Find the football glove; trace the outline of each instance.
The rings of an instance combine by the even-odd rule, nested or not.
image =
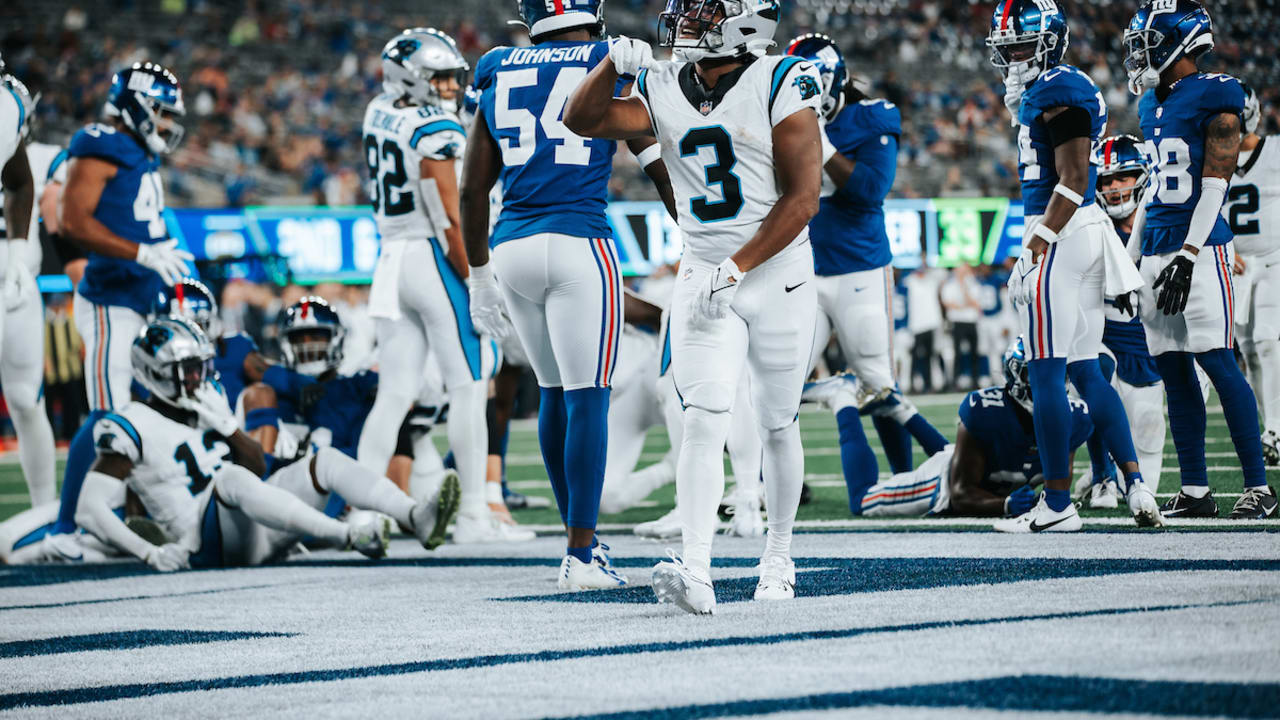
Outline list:
[[[156,272],[168,286],[172,286],[188,274],[188,268],[185,262],[194,260],[194,255],[184,250],[177,249],[178,240],[170,239],[152,244],[139,244],[136,259],[138,263]]]
[[[711,271],[694,299],[691,317],[696,326],[711,321],[722,319],[726,316],[744,274],[731,258],[727,259]]]
[[[1165,267],[1152,285],[1153,290],[1159,289],[1155,306],[1167,316],[1175,315],[1184,311],[1188,300],[1195,260],[1188,251],[1183,250]]]
[[[1132,317],[1136,317],[1136,310],[1133,303],[1136,296],[1136,290],[1131,292],[1122,294],[1115,297],[1114,302],[1114,306],[1119,312],[1124,313]]]
[[[1030,485],[1025,485],[1015,490],[1005,499],[1004,505],[1005,517],[1017,517],[1029,511],[1034,507],[1037,498],[1037,494]]]
[[[1009,293],[1010,302],[1017,306],[1028,306],[1032,303],[1036,277],[1039,265],[1034,262],[1032,252],[1025,248],[1012,270],[1007,285]]]
[[[240,427],[223,393],[212,382],[204,382],[194,393],[194,397],[180,397],[177,402],[179,406],[196,414],[201,425],[225,437],[231,437]]]
[[[609,39],[609,56],[614,65],[616,71],[619,75],[636,76],[640,70],[648,66],[654,62],[652,48],[646,41],[620,36]]]
[[[478,332],[498,340],[506,339],[512,329],[503,297],[490,268],[487,264],[479,267],[474,266],[470,268],[470,274],[467,280],[470,296],[470,314],[472,322]]]
[[[155,546],[146,553],[145,562],[153,569],[160,572],[170,572],[190,568],[189,555],[189,550],[176,543],[167,543],[160,546]]]

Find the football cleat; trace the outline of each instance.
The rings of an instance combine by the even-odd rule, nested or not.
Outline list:
[[[1219,509],[1211,491],[1201,498],[1196,498],[1179,491],[1175,496],[1165,502],[1160,508],[1162,515],[1167,518],[1214,518],[1219,516]]]
[[[1254,487],[1245,488],[1241,496],[1237,501],[1228,517],[1230,519],[1264,519],[1270,517],[1276,513],[1277,505],[1277,495],[1268,485],[1260,488]]]
[[[460,503],[460,482],[456,470],[447,470],[444,475],[439,492],[434,500],[425,499],[417,503],[411,511],[410,516],[413,523],[413,534],[426,549],[433,550],[445,542],[448,524],[456,514]]]
[[[765,526],[761,510],[759,498],[751,500],[743,500],[728,508],[729,523],[726,529],[726,534],[739,537],[762,537],[765,532]]]
[[[593,550],[593,562],[584,563],[569,554],[564,557],[561,564],[557,583],[560,590],[579,591],[584,590],[617,589],[625,586],[629,583],[626,577],[597,562]]]
[[[675,507],[665,515],[655,520],[637,524],[634,529],[634,533],[639,536],[652,539],[663,540],[679,537],[682,532],[682,525],[680,520],[678,507]]]
[[[1263,433],[1261,438],[1264,460],[1266,465],[1270,467],[1275,467],[1280,466],[1280,435],[1272,430],[1268,430]]]
[[[855,375],[845,371],[826,378],[804,384],[801,398],[802,402],[818,404],[834,411],[844,407],[854,406],[858,405],[859,385]]]
[[[1127,494],[1126,498],[1130,511],[1139,527],[1163,527],[1164,521],[1154,495],[1145,482],[1133,482]]]
[[[597,539],[595,544],[592,548],[592,559],[595,564],[618,575],[625,581],[627,580],[626,576],[616,570],[608,554],[610,550],[610,546],[601,542]]]
[[[1089,492],[1088,507],[1092,509],[1117,509],[1119,499],[1119,491],[1114,478],[1107,478],[1102,482],[1092,484]]]
[[[461,514],[457,516],[452,536],[453,542],[459,544],[526,542],[534,540],[537,536],[534,531],[505,523],[497,516],[486,509],[482,516],[476,517]]]
[[[697,615],[709,615],[714,613],[716,603],[714,590],[708,571],[688,567],[673,551],[668,550],[670,561],[659,562],[654,568],[652,574],[652,587],[659,603],[672,603],[686,612]]]
[[[347,515],[348,535],[348,547],[372,559],[380,559],[386,555],[391,531],[391,519],[379,513],[363,510],[355,510]]]
[[[1014,533],[1076,532],[1081,529],[1082,523],[1074,503],[1069,505],[1064,511],[1056,512],[1049,508],[1042,495],[1039,501],[1030,511],[1017,517],[998,520],[992,525],[997,532]]]
[[[528,495],[510,490],[504,485],[503,489],[505,505],[510,510],[533,509],[547,508],[551,506],[551,502],[548,498],[538,495]]]
[[[84,552],[78,534],[74,533],[59,534],[49,533],[41,541],[41,555],[46,562],[57,563],[80,563],[85,561]]]
[[[779,555],[767,555],[759,562],[759,580],[754,595],[754,600],[780,600],[793,599],[795,595],[795,567],[792,558]]]

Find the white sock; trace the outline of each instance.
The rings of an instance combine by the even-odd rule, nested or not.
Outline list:
[[[684,432],[676,473],[677,501],[682,527],[683,550],[682,557],[685,564],[693,568],[709,572],[711,547],[718,522],[717,510],[724,491],[724,470],[722,456],[731,420],[729,412],[712,412],[696,407],[687,407],[684,412]]]
[[[416,502],[385,477],[370,471],[343,453],[332,448],[322,448],[314,455],[315,483],[328,492],[336,492],[352,506],[360,509],[377,511],[390,516],[406,529],[412,527],[410,515]]]
[[[27,484],[33,507],[52,501],[57,497],[55,478],[55,446],[53,433],[45,411],[45,401],[41,397],[33,407],[19,408],[14,403],[9,404],[10,414],[18,439],[20,464]]]
[[[488,517],[488,510],[485,495],[488,443],[486,417],[487,381],[478,381],[449,389],[449,414],[447,424],[447,431],[450,447],[454,455],[462,492],[459,514],[474,518]]]
[[[1274,429],[1280,425],[1280,340],[1257,341],[1258,373],[1261,387],[1254,390],[1262,399],[1261,406],[1262,414],[1265,420],[1264,429]]]
[[[299,535],[315,537],[337,545],[345,545],[348,540],[348,528],[346,524],[325,515],[288,492],[264,482],[247,470],[239,466],[228,466],[219,472],[215,479],[215,492],[223,505],[237,509],[254,521],[269,528]]]
[[[804,457],[798,420],[783,428],[775,430],[762,430],[764,445],[764,471],[766,502],[768,509],[766,545],[765,555],[775,554],[790,557],[791,536],[799,504],[804,474]]]
[[[1209,486],[1193,485],[1184,485],[1181,489],[1182,493],[1193,498],[1202,498],[1209,494]]]

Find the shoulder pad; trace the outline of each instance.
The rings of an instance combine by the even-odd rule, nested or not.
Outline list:
[[[507,46],[499,46],[488,51],[477,62],[473,82],[474,87],[478,90],[483,90],[492,84],[497,67],[511,48]]]
[[[1201,109],[1208,112],[1225,112],[1239,114],[1243,113],[1246,100],[1246,96],[1240,81],[1230,75],[1215,73],[1199,76],[1197,84],[1200,88],[1201,102]]]
[[[466,137],[465,130],[459,121],[451,114],[437,114],[426,119],[412,131],[408,145],[422,156],[433,159],[449,159],[458,157]]]
[[[1097,103],[1098,89],[1091,79],[1082,72],[1071,66],[1058,66],[1046,72],[1024,94],[1024,105],[1030,105],[1042,111],[1049,108],[1060,107],[1083,106]]]
[[[883,135],[887,134],[894,135],[901,135],[901,114],[896,105],[884,99],[864,99],[857,104],[863,111],[863,116],[859,124],[866,129],[868,134]]]
[[[107,452],[124,456],[137,465],[142,459],[142,438],[132,421],[122,413],[109,412],[97,421],[93,429],[95,447],[99,453]]]
[[[144,151],[131,137],[109,125],[101,124],[92,124],[83,128],[74,135],[67,149],[68,157],[95,157],[114,164],[127,167],[135,165],[146,157]]]

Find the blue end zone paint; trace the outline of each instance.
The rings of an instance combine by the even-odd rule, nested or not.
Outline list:
[[[607,720],[649,720],[655,718],[705,718],[844,709],[873,706],[947,708],[974,708],[1009,711],[1115,713],[1126,714],[1255,718],[1274,717],[1280,700],[1280,684],[1157,682],[1124,679],[1031,675],[780,698],[772,698],[593,715],[573,716],[580,719]]]
[[[712,648],[769,645],[781,643],[844,639],[868,635],[994,625],[994,624],[1123,615],[1138,613],[1245,606],[1276,601],[1270,598],[1262,600],[1125,608],[1116,608],[1032,615],[1019,615],[988,618],[783,633],[758,636],[739,636],[519,653],[499,654],[321,670],[256,674],[194,680],[113,685],[15,693],[0,694],[0,710],[31,706],[56,706],[199,691],[325,682],[441,671],[492,667],[505,665]],[[1057,679],[1054,690],[1058,692],[1080,679]],[[1267,712],[1275,712],[1273,703],[1266,706]],[[1086,698],[1102,702],[1089,693]],[[1272,687],[1239,685],[1227,687]],[[1221,707],[1213,714],[1223,714]]]
[[[121,650],[154,646],[186,645],[260,638],[293,637],[295,633],[225,631],[165,630],[144,630],[77,635],[0,643],[0,658],[27,657],[99,650]]]

